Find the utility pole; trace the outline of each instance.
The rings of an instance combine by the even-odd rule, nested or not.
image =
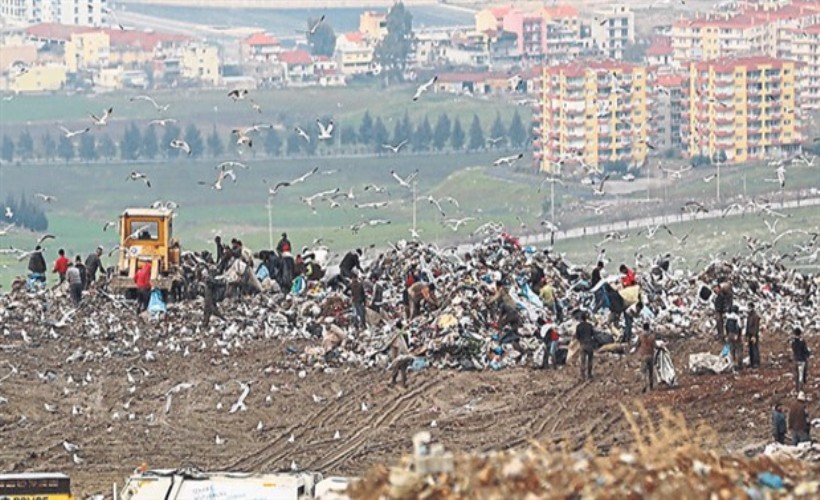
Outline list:
[[[551,206],[551,221],[554,225],[555,223],[555,202],[554,198],[555,182],[551,182],[550,184],[551,186],[550,190]]]
[[[414,234],[417,230],[417,182],[415,179],[413,182],[413,200],[412,223],[412,227]]]
[[[716,165],[716,197],[717,203],[720,203],[720,168],[721,162],[717,160]]]
[[[272,219],[272,198],[269,194],[266,206],[267,210],[268,220],[269,246],[268,248],[269,250],[274,248],[273,240]]]

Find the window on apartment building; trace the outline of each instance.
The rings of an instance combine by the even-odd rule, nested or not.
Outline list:
[[[743,153],[743,149],[736,149],[736,150],[735,154],[739,156],[741,156]],[[738,140],[740,140],[739,138]]]

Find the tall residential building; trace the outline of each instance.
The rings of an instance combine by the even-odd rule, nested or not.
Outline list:
[[[647,70],[643,67],[617,61],[598,61],[592,60],[544,67],[541,80],[540,108],[534,115],[536,141],[534,147],[542,171],[555,171],[557,162],[563,160],[564,164],[582,161],[587,164],[598,166],[607,162],[624,161],[632,165],[641,165],[647,156],[648,128]]]
[[[743,162],[798,150],[801,142],[800,116],[796,105],[798,101],[797,66],[794,62],[781,60],[765,56],[751,56],[743,58],[724,58],[690,64],[689,86],[685,93],[688,104],[684,119],[684,135],[690,156],[702,155],[712,158],[724,158],[730,162]]]
[[[475,14],[476,31],[480,32],[491,31],[501,31],[503,27],[504,18],[513,8],[509,6],[499,6],[482,9]]]
[[[523,58],[538,59],[543,58],[544,52],[544,44],[546,24],[545,20],[539,13],[533,12],[527,12],[515,9],[511,11],[504,17],[502,30],[516,34],[517,38],[517,49]]]
[[[627,5],[613,5],[594,12],[594,18],[591,24],[591,34],[593,42],[598,49],[603,52],[604,56],[611,59],[623,59],[624,49],[635,41],[635,25],[634,14]]]
[[[384,12],[365,11],[360,16],[359,27],[358,31],[364,34],[366,38],[376,41],[382,40],[387,34],[387,23],[386,18],[387,14]]]
[[[108,0],[0,0],[0,15],[8,22],[16,24],[51,23],[57,23],[65,25],[101,27],[108,21],[105,12]]]
[[[795,34],[792,44],[792,51],[791,58],[801,64],[798,70],[800,77],[800,106],[812,109],[820,109],[820,23],[806,28]]]
[[[683,150],[682,134],[683,116],[686,111],[684,96],[684,91],[688,83],[687,77],[681,74],[658,74],[650,83],[651,94],[650,111],[652,119],[650,131],[650,141],[655,148],[655,154],[662,154],[671,149],[676,153]]]
[[[778,6],[765,4],[748,6],[738,11],[713,13],[694,19],[677,21],[672,27],[673,61],[684,67],[690,62],[732,56],[743,56],[759,54],[775,57],[790,57],[791,45],[796,38],[795,33],[808,26],[820,23],[820,2],[804,2],[794,1],[788,4]]]
[[[359,32],[350,32],[338,36],[334,55],[339,69],[343,75],[358,75],[367,73],[373,71],[374,55],[374,47],[368,43],[363,34]]]

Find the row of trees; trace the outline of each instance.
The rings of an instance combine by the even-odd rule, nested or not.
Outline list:
[[[21,193],[16,199],[13,195],[8,195],[4,206],[11,210],[12,216],[8,218],[4,208],[2,219],[4,223],[12,223],[19,227],[27,228],[32,231],[42,232],[48,229],[48,220],[46,214],[35,201],[28,200],[25,194]]]
[[[386,144],[398,145],[405,142],[404,148],[417,152],[440,151],[472,151],[507,148],[521,149],[527,146],[529,136],[517,111],[507,126],[498,114],[487,131],[475,114],[466,130],[459,117],[452,119],[444,112],[433,123],[426,116],[414,126],[408,114],[396,121],[390,132],[381,117],[374,119],[369,113],[365,113],[359,125],[344,125],[337,129],[332,140],[320,142],[315,122],[300,125],[312,138],[307,142],[294,131],[295,125],[279,131],[271,129],[255,135],[251,155],[288,156],[317,154],[319,150],[352,153],[387,153]],[[183,139],[191,148],[191,158],[221,158],[233,147],[235,136],[225,137],[214,125],[209,133],[204,133],[192,122],[183,129],[172,123],[161,129],[149,126],[143,129],[132,123],[127,126],[118,143],[109,135],[95,136],[89,132],[71,140],[61,135],[56,141],[49,132],[41,135],[37,149],[29,130],[24,130],[16,140],[3,134],[0,157],[5,162],[36,159],[74,161],[118,160],[126,161],[164,159],[174,159],[186,153],[169,145],[176,139]]]

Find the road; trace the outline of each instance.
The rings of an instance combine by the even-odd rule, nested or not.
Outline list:
[[[565,240],[583,237],[591,235],[602,234],[619,231],[625,231],[662,224],[669,225],[692,221],[716,219],[723,216],[723,210],[714,209],[704,213],[693,213],[665,214],[657,216],[628,220],[619,221],[592,226],[577,227],[556,232],[554,236],[555,241]],[[791,200],[783,202],[772,202],[771,207],[774,211],[786,209],[815,206],[820,205],[820,197]],[[520,243],[527,245],[541,243],[550,240],[550,233],[523,236]],[[731,209],[726,216],[736,216],[744,212],[739,209]]]

